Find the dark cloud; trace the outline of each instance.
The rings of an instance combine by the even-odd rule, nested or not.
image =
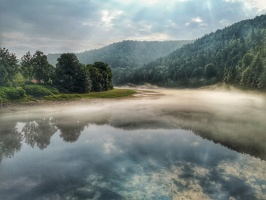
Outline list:
[[[126,1],[118,0],[108,0],[103,2],[94,0],[78,0],[74,1],[68,0],[48,0],[44,1],[28,0],[27,2],[18,0],[0,0],[0,46],[4,46],[15,52],[20,56],[29,50],[33,51],[40,49],[46,53],[55,52],[82,51],[100,47],[116,41],[129,39],[146,40],[195,39],[205,34],[244,19],[251,18],[262,13],[264,8],[260,7],[265,4],[260,0],[253,0],[248,3],[240,0],[207,0],[203,1],[195,0],[176,0],[162,1],[156,0],[138,1],[130,0]]]

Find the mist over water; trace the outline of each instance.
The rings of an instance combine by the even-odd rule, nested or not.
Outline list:
[[[81,101],[67,102],[44,105],[39,107],[27,108],[15,114],[11,113],[1,116],[1,120],[8,121],[26,119],[33,120],[36,118],[54,118],[60,126],[85,126],[89,124],[107,124],[111,126],[128,130],[141,129],[151,129],[162,128],[171,129],[180,128],[193,131],[194,133],[203,137],[222,144],[232,149],[252,155],[260,158],[266,160],[266,96],[259,93],[246,93],[241,91],[203,90],[169,90],[158,89],[154,90],[140,90],[135,98],[119,100],[101,100]]]
[[[266,189],[266,100],[265,95],[257,93],[246,93],[238,91],[198,90],[157,90],[139,90],[134,98],[115,100],[104,100],[76,101],[55,103],[18,110],[14,113],[1,113],[0,120],[0,148],[1,152],[0,175],[0,199],[11,199],[158,199],[244,199],[265,199]]]

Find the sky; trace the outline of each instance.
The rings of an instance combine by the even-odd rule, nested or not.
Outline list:
[[[262,14],[266,14],[266,0],[141,0],[44,0],[0,0],[0,47],[8,48],[10,52],[15,53],[19,58],[29,50],[33,54],[36,50],[40,50],[46,53],[81,52],[87,50],[100,48],[109,44],[125,40],[143,40],[150,41],[157,40],[161,41],[166,40],[192,40],[245,19],[250,19]]]

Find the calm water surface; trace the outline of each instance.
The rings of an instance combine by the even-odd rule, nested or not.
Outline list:
[[[96,113],[92,118],[87,111],[85,115],[72,115],[58,117],[58,113],[49,113],[42,116],[38,115],[24,114],[15,116],[10,114],[0,118],[0,199],[10,200],[17,199],[159,199],[167,200],[174,199],[246,199],[250,200],[257,199],[266,199],[266,162],[251,155],[240,153],[201,137],[189,130],[164,126],[154,126],[150,123],[143,124],[138,126],[129,122],[122,125],[116,126],[111,122],[115,115],[108,115],[108,120],[89,121],[84,119],[97,118]]]

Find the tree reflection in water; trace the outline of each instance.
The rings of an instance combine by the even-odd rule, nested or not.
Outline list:
[[[27,144],[33,148],[37,147],[42,150],[43,150],[49,146],[51,138],[57,131],[60,131],[59,136],[66,142],[73,142],[77,141],[80,135],[87,125],[94,123],[89,119],[85,119],[83,115],[83,117],[73,119],[72,117],[67,118],[63,117],[57,117],[55,118],[47,116],[42,118],[17,119],[0,120],[0,161],[5,158],[9,158],[13,156],[17,152],[21,150],[23,140]],[[99,124],[105,124],[106,122],[101,121]],[[19,128],[17,127],[19,123]],[[98,122],[95,123],[98,124]]]
[[[13,156],[17,152],[19,152],[22,146],[22,142],[23,138],[21,133],[19,132],[18,131],[16,127],[16,122],[10,121],[12,122],[8,121],[4,120],[5,121],[0,121],[0,162],[5,158],[9,158]]]
[[[230,116],[226,117],[221,114],[214,114],[211,112],[179,110],[179,107],[175,107],[169,106],[155,113],[149,112],[142,112],[143,105],[132,107],[131,110],[121,109],[125,111],[116,112],[107,108],[105,108],[99,112],[98,110],[88,110],[80,108],[72,111],[63,111],[43,114],[41,117],[39,113],[37,115],[31,114],[27,116],[23,115],[10,115],[0,117],[0,141],[1,159],[10,157],[20,150],[23,141],[33,148],[37,147],[43,150],[50,144],[51,137],[58,131],[59,136],[66,142],[73,142],[77,141],[84,129],[91,124],[103,125],[107,124],[113,127],[125,130],[158,129],[162,128],[171,129],[177,129],[192,130],[194,134],[201,136],[201,137],[221,144],[231,149],[257,157],[266,161],[265,134],[265,126],[259,118],[250,119],[243,118],[236,116]]]
[[[25,142],[33,148],[36,144],[40,149],[44,149],[50,144],[50,140],[52,136],[56,131],[57,129],[54,123],[54,122],[53,118],[42,118],[44,119],[39,119],[32,121],[30,121],[26,122],[26,123],[22,129],[22,134],[24,135],[25,141]]]
[[[74,123],[66,123],[62,121],[61,121],[57,123],[57,127],[60,131],[61,132],[60,137],[66,142],[75,142],[79,137],[81,133],[84,129],[87,126],[88,122],[82,122],[78,121]]]

